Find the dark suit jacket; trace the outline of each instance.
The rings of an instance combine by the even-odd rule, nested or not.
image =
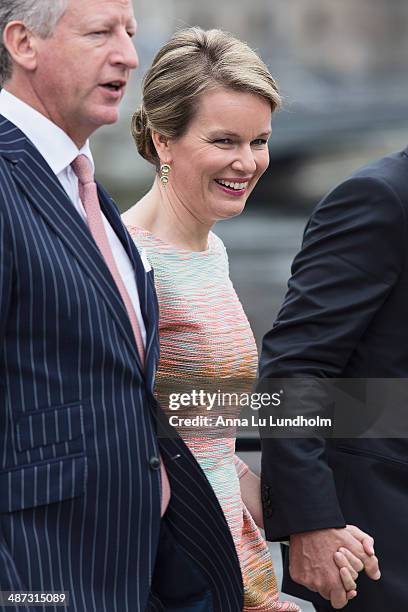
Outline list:
[[[307,225],[301,250],[294,260],[288,292],[273,328],[264,338],[260,369],[261,377],[368,378],[407,378],[408,373],[408,157],[406,150],[375,162],[357,172],[338,186],[318,204]],[[339,439],[326,442],[319,438],[283,440],[263,439],[262,480],[266,533],[269,540],[285,539],[289,534],[322,528],[344,526],[345,522],[354,523],[374,536],[383,571],[383,578],[378,584],[360,577],[358,598],[349,605],[350,610],[404,610],[408,601],[408,588],[406,579],[408,523],[408,442],[403,439]],[[284,588],[303,597],[315,597],[287,580]]]
[[[156,439],[156,418],[159,412],[152,393],[159,349],[157,330],[158,311],[152,273],[146,273],[134,243],[123,227],[116,207],[107,193],[99,186],[100,206],[133,262],[147,335],[145,372],[143,373],[127,313],[114,282],[88,230],[53,173],[30,141],[11,123],[0,116],[0,590],[69,591],[71,609],[80,612],[145,611],[159,544],[160,522],[160,488],[159,451],[166,465],[173,493],[165,522],[167,540],[174,538],[173,552],[190,565],[209,610],[238,612],[242,607],[242,580],[232,539],[217,500],[203,473],[179,437]],[[168,593],[157,579],[154,584],[156,604],[166,610]]]

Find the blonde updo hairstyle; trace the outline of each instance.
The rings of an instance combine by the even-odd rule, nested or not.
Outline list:
[[[277,86],[267,67],[257,54],[245,43],[226,32],[216,29],[205,31],[197,26],[177,31],[157,54],[143,81],[141,106],[134,114],[132,120],[132,134],[141,156],[159,169],[161,164],[151,137],[152,129],[170,139],[177,139],[184,135],[198,108],[200,96],[206,91],[220,87],[252,93],[261,97],[269,103],[273,112],[281,106],[281,99]]]

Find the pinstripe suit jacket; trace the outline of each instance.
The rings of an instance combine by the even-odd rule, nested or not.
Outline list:
[[[71,609],[80,612],[142,611],[146,610],[160,533],[160,474],[153,460],[161,451],[170,479],[172,495],[166,521],[176,543],[209,585],[213,611],[236,612],[242,609],[242,584],[238,561],[227,525],[214,495],[197,463],[179,438],[158,439],[156,434],[158,409],[152,393],[158,356],[157,309],[152,273],[146,273],[137,250],[122,225],[116,208],[108,194],[99,186],[100,205],[133,262],[147,336],[145,373],[142,369],[127,314],[113,280],[87,228],[44,159],[21,131],[0,115],[0,590],[69,591]],[[155,598],[157,609],[168,609]]]

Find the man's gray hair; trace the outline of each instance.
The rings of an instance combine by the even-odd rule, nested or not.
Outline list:
[[[8,23],[12,21],[22,21],[31,30],[41,37],[46,38],[51,35],[57,23],[64,13],[67,7],[69,0],[0,0],[0,89],[11,76],[12,72],[12,62],[9,54],[3,43],[3,33]]]

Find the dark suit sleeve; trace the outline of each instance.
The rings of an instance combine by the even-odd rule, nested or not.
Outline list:
[[[340,377],[354,350],[396,282],[401,270],[403,259],[405,218],[401,204],[391,188],[383,181],[368,177],[354,177],[344,182],[328,195],[316,208],[306,228],[302,247],[294,262],[286,296],[273,328],[264,336],[260,367],[261,381],[267,378],[313,377],[317,378]],[[338,503],[332,472],[327,463],[325,440],[320,438],[300,439],[264,439],[262,441],[262,490],[266,536],[270,541],[286,539],[290,534],[324,528],[344,526],[344,519]]]
[[[12,265],[11,250],[9,246],[6,225],[0,209],[0,343],[4,336],[6,322],[11,298],[12,274],[11,275]]]

